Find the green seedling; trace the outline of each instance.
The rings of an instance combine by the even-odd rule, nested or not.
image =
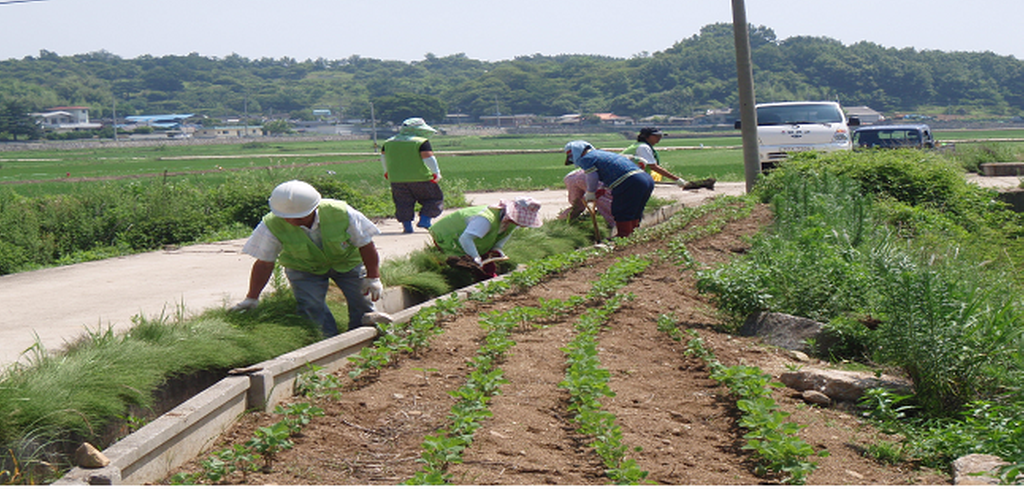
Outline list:
[[[289,438],[291,435],[291,427],[285,421],[281,421],[269,427],[261,427],[256,430],[254,436],[244,444],[262,458],[262,470],[265,472],[270,472],[276,459],[277,454],[285,450],[292,448],[294,444]]]

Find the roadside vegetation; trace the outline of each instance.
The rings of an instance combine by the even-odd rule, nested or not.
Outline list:
[[[939,469],[966,453],[987,452],[1019,465],[1024,461],[1024,425],[1009,417],[1024,410],[1020,389],[1024,381],[1024,305],[1021,301],[1024,272],[1024,221],[994,198],[994,192],[964,183],[960,168],[937,155],[912,151],[800,156],[772,172],[758,187],[756,197],[773,205],[774,226],[754,239],[748,255],[718,269],[700,272],[699,288],[715,297],[721,314],[736,327],[749,315],[764,311],[782,312],[823,322],[832,341],[815,346],[820,357],[839,363],[853,362],[902,375],[913,381],[914,393],[911,398],[879,393],[868,404],[887,430],[904,436],[901,446],[879,453],[896,460],[916,460]]]

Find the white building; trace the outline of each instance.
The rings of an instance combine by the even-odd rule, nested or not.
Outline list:
[[[73,106],[47,108],[46,112],[32,114],[36,119],[38,124],[45,129],[61,131],[66,131],[96,129],[103,127],[98,123],[91,123],[89,119],[89,107]]]

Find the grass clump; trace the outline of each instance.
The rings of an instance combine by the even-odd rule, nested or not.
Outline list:
[[[251,316],[214,309],[192,320],[173,319],[137,319],[132,329],[120,336],[109,329],[95,331],[74,343],[62,354],[50,356],[40,344],[35,347],[33,362],[29,365],[16,364],[7,368],[0,379],[0,437],[3,453],[17,457],[22,469],[41,466],[45,462],[62,467],[70,464],[63,458],[84,440],[101,449],[112,443],[119,433],[111,429],[131,414],[144,415],[155,404],[154,395],[159,387],[176,376],[206,371],[223,372],[230,368],[250,365],[302,347],[318,339],[318,330],[294,314],[295,306],[291,295],[277,294],[263,301],[258,314]]]

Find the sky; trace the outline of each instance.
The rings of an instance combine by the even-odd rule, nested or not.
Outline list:
[[[648,3],[624,0],[359,0],[0,0],[0,61],[39,55],[40,49],[66,55],[106,51],[126,59],[142,56],[189,55],[222,58],[234,54],[248,58],[343,59],[353,56],[406,62],[423,60],[428,53],[442,57],[461,53],[473,60],[500,61],[528,55],[590,54],[624,58],[661,51],[698,33],[704,25],[733,22],[732,0],[674,0]],[[881,0],[745,0],[747,23],[772,29],[780,41],[793,36],[825,36],[849,45],[865,40],[886,47],[944,51],[991,52],[1024,60],[1024,41],[1019,33],[1024,17],[1024,0],[932,0],[925,2]]]

